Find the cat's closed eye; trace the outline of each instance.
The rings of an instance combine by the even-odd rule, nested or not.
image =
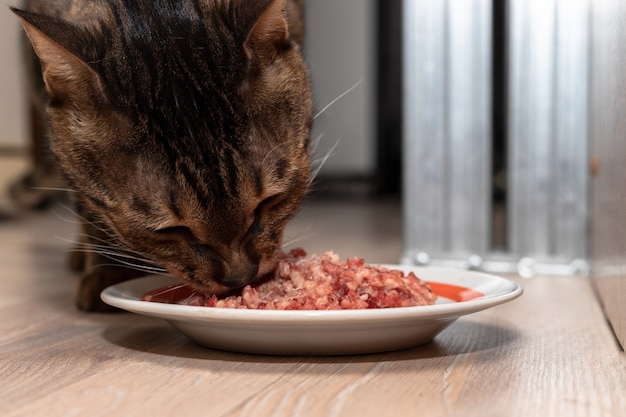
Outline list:
[[[154,229],[152,232],[158,236],[167,237],[174,237],[178,236],[183,237],[192,237],[193,235],[190,228],[186,226],[170,226]]]
[[[257,206],[254,211],[256,218],[262,215],[268,211],[279,206],[282,198],[282,194],[274,194],[274,195],[267,197],[260,202]]]

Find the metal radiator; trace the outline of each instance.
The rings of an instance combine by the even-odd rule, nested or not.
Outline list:
[[[588,272],[588,169],[589,0],[510,0],[506,2],[507,22],[505,33],[493,33],[491,0],[404,0],[404,202],[405,242],[404,263],[439,264],[501,272],[517,272],[528,276],[538,273],[571,274]],[[506,243],[503,247],[495,248],[492,239],[493,182],[491,165],[492,149],[492,40],[493,36],[506,37],[507,82],[507,184],[505,210]]]

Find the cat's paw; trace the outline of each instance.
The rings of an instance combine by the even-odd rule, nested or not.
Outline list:
[[[68,253],[67,262],[69,269],[76,272],[83,272],[86,268],[86,253],[75,248]]]
[[[75,303],[77,308],[84,311],[98,311],[102,312],[109,311],[116,311],[116,308],[110,306],[102,301],[99,294],[107,287],[111,285],[109,280],[98,271],[95,271],[82,277],[76,296]]]
[[[136,271],[130,271],[123,268],[112,268],[100,267],[92,270],[88,273],[82,276],[78,289],[75,301],[76,306],[81,310],[88,311],[109,312],[120,310],[103,302],[100,297],[101,292],[106,288],[110,286],[140,276]]]

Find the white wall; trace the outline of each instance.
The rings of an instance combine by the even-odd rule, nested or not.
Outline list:
[[[7,7],[16,3],[16,1],[6,1],[0,11],[0,147],[15,146],[25,146],[27,142],[26,137],[25,105],[22,73],[24,69],[22,62],[20,44],[21,29],[15,17]]]
[[[374,171],[375,134],[374,109],[375,79],[375,47],[374,0],[307,0],[306,5],[306,35],[305,56],[311,70],[314,87],[314,96],[318,111],[361,80],[363,80],[355,89],[339,100],[324,112],[316,119],[313,138],[323,133],[316,155],[323,156],[337,143],[336,149],[324,165],[322,173],[343,175],[368,174]]]

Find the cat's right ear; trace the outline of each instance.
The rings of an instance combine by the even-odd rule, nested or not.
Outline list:
[[[41,59],[43,77],[51,103],[64,104],[69,103],[82,104],[86,96],[85,92],[102,93],[102,88],[100,78],[94,70],[76,55],[54,39],[71,39],[72,35],[76,35],[76,29],[64,22],[53,18],[17,9],[10,8],[17,16],[25,31],[37,56]]]
[[[255,57],[264,62],[271,62],[280,51],[289,48],[290,42],[288,30],[288,26],[285,13],[285,0],[270,0],[252,26],[247,36],[244,46],[249,58]]]

